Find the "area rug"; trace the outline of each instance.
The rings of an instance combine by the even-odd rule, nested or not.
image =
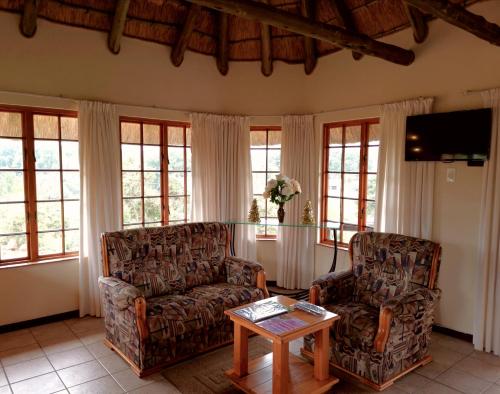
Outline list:
[[[225,371],[232,368],[233,352],[233,345],[229,345],[222,348],[194,358],[166,369],[161,374],[175,386],[182,394],[240,394],[241,392],[232,385],[230,380],[224,374]],[[272,352],[272,344],[260,336],[254,336],[249,339],[249,359],[259,357]]]

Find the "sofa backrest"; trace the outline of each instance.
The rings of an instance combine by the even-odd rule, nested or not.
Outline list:
[[[222,281],[225,276],[224,258],[228,255],[229,243],[229,229],[224,223],[191,223],[171,226],[131,229],[102,234],[103,270],[105,276],[112,276],[125,281],[137,287],[148,297],[169,294],[179,294],[194,286]]]
[[[431,241],[397,234],[374,232],[359,232],[353,236],[350,242],[350,251],[353,271],[355,279],[354,301],[364,303],[378,308],[387,299],[413,290],[420,287],[425,287],[433,289],[436,283],[440,260],[440,245]]]

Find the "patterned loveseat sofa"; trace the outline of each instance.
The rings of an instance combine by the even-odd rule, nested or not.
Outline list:
[[[166,365],[232,341],[232,324],[224,314],[224,310],[264,298],[268,295],[265,283],[265,274],[260,264],[229,256],[229,231],[226,225],[219,223],[192,223],[165,227],[133,229],[102,234],[103,268],[104,276],[99,279],[106,331],[105,343],[114,350],[129,363],[136,374],[143,376],[158,370]]]
[[[335,368],[378,390],[383,390],[404,374],[432,360],[429,351],[435,309],[440,293],[436,288],[436,283],[440,260],[440,245],[430,241],[391,233],[363,232],[352,236],[349,247],[352,269],[346,272],[326,274],[314,281],[310,291],[310,301],[340,315],[341,319],[332,328],[330,338],[330,364]],[[314,347],[314,337],[307,336],[301,353],[311,358]]]

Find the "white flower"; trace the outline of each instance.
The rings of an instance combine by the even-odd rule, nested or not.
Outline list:
[[[297,180],[293,179],[290,181],[292,189],[294,192],[295,193],[301,193],[301,186],[299,182]]]
[[[281,174],[276,175],[276,180],[278,181],[282,181],[289,182],[289,177],[280,173]]]
[[[266,190],[263,194],[263,196],[265,199],[270,198],[271,194],[270,192]]]
[[[267,183],[266,190],[270,190],[276,187],[277,185],[277,180],[275,179],[269,179]]]
[[[294,194],[294,192],[290,186],[289,185],[285,185],[281,190],[281,194],[285,196],[289,196]]]

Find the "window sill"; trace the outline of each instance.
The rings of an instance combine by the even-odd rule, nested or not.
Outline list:
[[[264,237],[260,238],[256,238],[257,241],[276,241],[277,239],[275,236],[274,238],[268,237]]]
[[[332,249],[334,248],[334,245],[332,244],[330,244],[318,242],[318,243],[315,244],[318,246],[329,248]],[[337,247],[338,250],[347,251],[349,250],[349,246],[339,245]]]
[[[35,266],[43,264],[48,264],[66,262],[74,260],[78,260],[78,255],[74,256],[62,257],[58,258],[41,260],[34,261],[16,262],[8,263],[4,265],[0,265],[0,270],[4,269],[17,268],[25,267],[30,266]]]

